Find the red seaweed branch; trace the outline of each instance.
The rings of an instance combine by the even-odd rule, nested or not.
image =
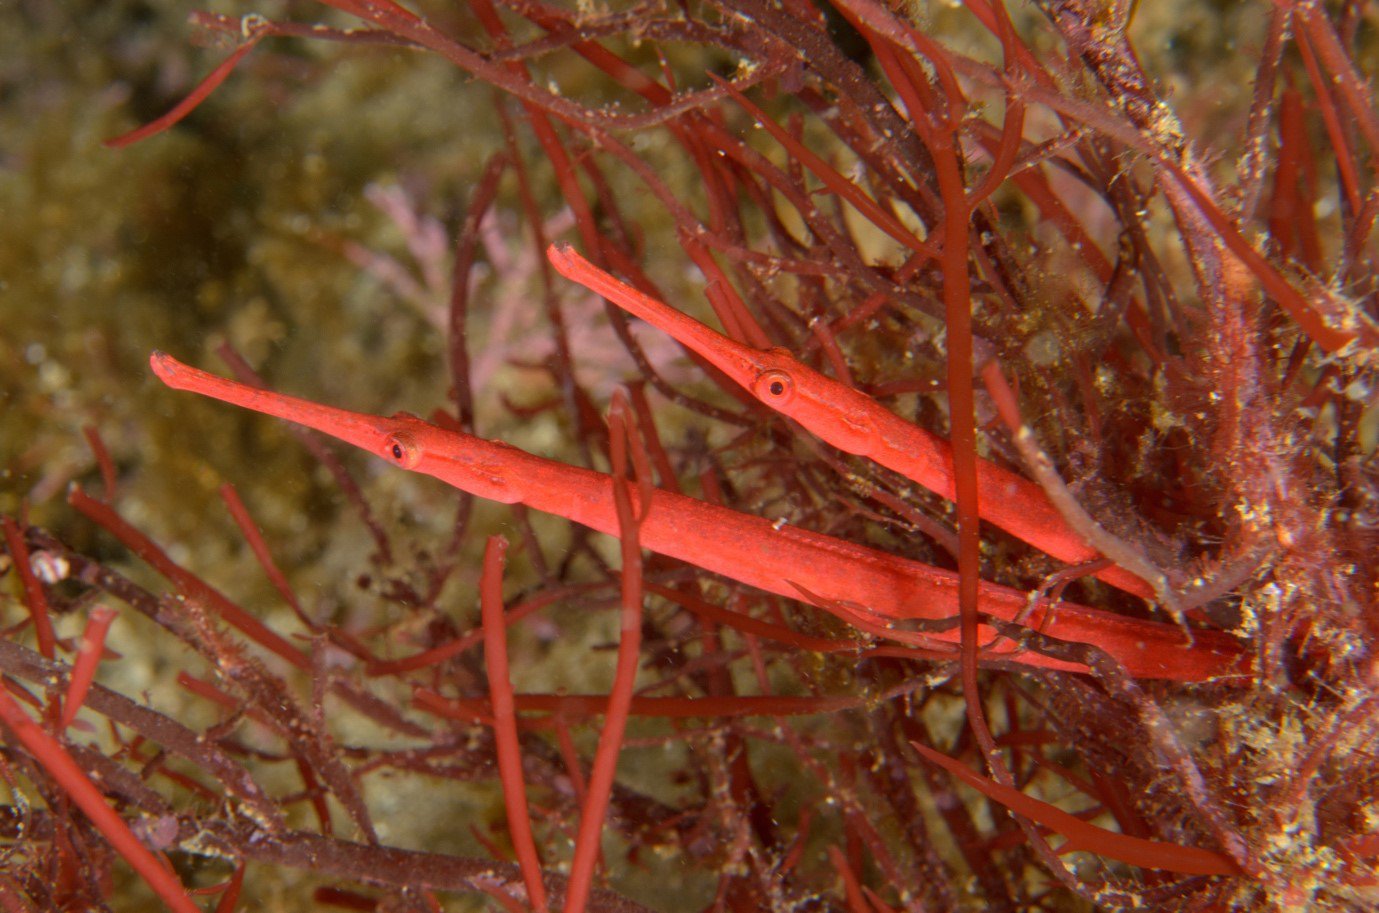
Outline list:
[[[0,822],[8,839],[0,896],[7,909],[79,910],[116,902],[114,874],[130,869],[171,909],[191,909],[195,890],[221,892],[220,909],[272,889],[319,907],[433,911],[476,891],[508,910],[685,910],[1354,909],[1376,882],[1379,573],[1374,226],[1379,216],[1379,135],[1359,5],[1269,4],[1257,39],[1229,51],[1254,88],[1236,109],[1206,111],[1187,90],[1167,99],[1130,4],[974,0],[924,19],[877,0],[717,0],[593,10],[514,0],[442,8],[372,0],[328,0],[322,22],[197,14],[195,22],[230,45],[185,99],[109,144],[121,148],[216,117],[220,91],[313,40],[353,57],[436,58],[474,80],[455,89],[456,133],[493,131],[464,207],[376,192],[414,261],[321,236],[412,308],[420,332],[444,334],[424,377],[448,404],[427,419],[369,414],[421,403],[350,403],[355,412],[273,392],[232,349],[218,350],[238,382],[154,354],[163,382],[290,421],[346,507],[332,507],[332,534],[354,543],[351,572],[318,572],[255,523],[253,489],[283,484],[228,465],[223,496],[267,597],[209,558],[164,546],[127,519],[127,472],[88,430],[104,500],[74,488],[68,501],[104,539],[76,549],[22,517],[3,517],[12,620],[0,642],[0,770],[16,795]],[[117,674],[140,660],[106,641],[115,606],[165,678],[145,697]],[[406,470],[439,478],[422,499],[442,523],[405,522],[394,500]],[[332,401],[333,352],[313,334],[318,376],[277,383]],[[503,441],[530,425],[556,430],[522,449]],[[297,63],[333,79],[329,55]],[[322,433],[373,456],[336,455]]]

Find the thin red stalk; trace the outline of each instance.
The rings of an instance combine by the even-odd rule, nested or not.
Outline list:
[[[59,897],[74,895],[78,891],[79,877],[79,863],[74,834],[67,828],[60,828],[54,834],[53,845],[56,857],[54,868],[50,878],[54,887],[53,893]],[[63,801],[64,811],[69,803]]]
[[[669,456],[658,434],[653,413],[645,391],[645,385],[641,382],[632,384],[627,388],[630,402],[637,419],[637,425],[644,435],[647,448],[662,488],[677,493],[683,493]]]
[[[940,131],[955,131],[962,116],[958,109],[963,100],[961,91],[944,49],[917,29],[874,0],[844,0],[840,5],[850,14],[850,18],[864,33],[871,32],[888,40],[897,48],[906,50],[917,57],[927,58],[932,64],[951,107],[939,123]],[[986,20],[989,16],[982,21],[995,34],[1000,35],[999,26]]]
[[[672,92],[602,45],[594,41],[576,41],[570,45],[571,50],[579,54],[624,87],[640,95],[655,106],[664,106],[673,100]],[[556,18],[554,9],[538,9],[529,18],[536,24],[552,33],[565,34],[572,30],[570,21]]]
[[[200,800],[209,802],[216,801],[222,797],[222,793],[218,787],[214,789],[198,781],[190,775],[181,773],[171,768],[160,758],[154,762],[150,762],[147,767],[182,790],[194,796]]]
[[[628,704],[628,715],[669,719],[701,718],[718,719],[759,716],[789,716],[834,713],[866,706],[873,698],[864,696],[787,696],[767,695],[687,697],[654,697],[634,695]],[[550,713],[571,719],[589,718],[605,714],[608,709],[608,696],[593,694],[514,694],[513,707],[517,713]],[[491,701],[480,698],[447,698],[431,690],[418,687],[413,696],[415,705],[441,717],[469,722],[485,720],[497,714]]]
[[[56,643],[47,598],[41,583],[33,571],[27,546],[22,532],[17,522],[9,516],[0,517],[6,546],[25,592],[25,605],[31,617],[40,653],[48,660],[54,660]]]
[[[1369,81],[1356,72],[1353,58],[1342,45],[1320,4],[1309,2],[1295,5],[1294,21],[1301,19],[1309,44],[1331,75],[1331,79],[1319,84],[1319,94],[1323,84],[1333,84],[1346,104],[1347,109],[1369,144],[1371,156],[1379,154],[1379,119],[1374,110],[1374,100],[1369,87]]]
[[[237,864],[234,872],[226,885],[216,905],[216,913],[234,913],[239,899],[247,866],[241,859]]]
[[[324,788],[310,765],[301,756],[294,756],[292,760],[302,781],[303,787],[302,794],[311,807],[317,819],[320,833],[329,836],[335,834]]]
[[[687,237],[682,237],[682,247],[705,276],[707,281],[705,294],[724,328],[725,334],[736,340],[758,348],[768,348],[774,343],[751,313],[719,265],[703,245]]]
[[[1090,234],[1052,189],[1046,176],[1039,169],[1026,169],[1016,173],[1012,178],[1017,187],[1039,208],[1041,217],[1051,222],[1067,242],[1069,246],[1084,262],[1100,282],[1107,283],[1113,278],[1115,267]]]
[[[217,705],[233,714],[242,713],[258,724],[270,729],[274,728],[273,722],[262,708],[251,705],[221,689],[206,680],[198,678],[185,671],[180,671],[176,677],[178,685],[193,694]]]
[[[466,431],[474,431],[474,403],[470,369],[470,358],[467,347],[468,335],[467,329],[470,279],[480,239],[480,228],[496,197],[500,181],[507,168],[508,156],[502,151],[490,156],[472,194],[463,222],[456,234],[453,259],[447,329],[452,395],[456,404],[459,427]]]
[[[777,870],[784,873],[790,873],[796,870],[808,846],[814,822],[819,813],[819,807],[814,805],[805,805],[801,811],[794,840],[791,845],[781,857]]]
[[[96,460],[102,479],[105,498],[109,500],[114,500],[117,481],[117,475],[112,459],[96,426],[89,424],[82,427],[82,432]]]
[[[467,828],[468,833],[480,844],[490,857],[496,860],[505,860],[509,854],[493,840],[491,836],[471,822]]]
[[[1015,164],[1020,150],[1024,127],[1025,108],[1023,102],[1011,91],[1007,90],[1005,97],[1005,110],[999,144],[990,169],[979,185],[968,194],[968,208],[973,211],[1005,181]],[[996,33],[1002,45],[1004,61],[1004,70],[1010,79],[1017,71],[1017,58],[1020,45],[1015,35],[1013,26],[1003,3],[995,3],[992,10],[996,21]]]
[[[1322,268],[1322,258],[1311,199],[1313,184],[1304,165],[1309,156],[1300,92],[1289,87],[1284,91],[1279,105],[1278,120],[1279,147],[1275,165],[1273,194],[1268,207],[1268,220],[1272,237],[1282,255],[1299,257],[1310,270],[1319,273]],[[1290,385],[1290,379],[1283,384],[1284,389]],[[1296,363],[1299,368],[1303,362],[1299,358]],[[1290,374],[1295,368],[1290,364]]]
[[[566,771],[570,779],[576,802],[582,807],[587,793],[587,781],[579,760],[578,753],[564,715],[558,712],[553,716],[552,725],[556,736],[557,746]]]
[[[495,901],[508,913],[527,913],[527,909],[512,896],[508,891],[495,886],[490,886],[483,889],[485,894]]]
[[[407,9],[389,0],[322,0],[323,3],[360,18],[376,22],[382,26],[396,32],[404,32],[412,26],[426,26],[425,21]]]
[[[260,17],[251,20],[250,25],[263,33],[263,37],[284,37],[327,41],[344,44],[374,45],[413,48],[415,43],[382,29],[358,28],[333,28],[317,23],[290,22],[264,19]],[[245,17],[213,13],[202,10],[191,12],[187,18],[190,24],[210,32],[218,32],[241,40],[245,29]]]
[[[484,637],[484,630],[480,627],[443,644],[403,658],[370,662],[365,668],[365,674],[371,677],[399,674],[440,664],[481,643]],[[587,595],[605,588],[608,584],[599,583],[552,588],[521,602],[506,613],[506,623],[510,625],[550,605],[572,596]]]
[[[835,845],[830,845],[827,850],[829,858],[833,865],[835,870],[844,883],[845,896],[848,910],[852,913],[871,913],[862,893],[859,879],[842,851]]]
[[[1253,81],[1253,93],[1243,144],[1244,156],[1239,167],[1242,218],[1252,222],[1257,218],[1268,169],[1266,164],[1270,155],[1268,136],[1273,109],[1279,68],[1293,12],[1286,6],[1275,4],[1269,15],[1269,23]]]
[[[1366,268],[1362,266],[1361,253],[1367,243],[1379,214],[1379,192],[1372,190],[1367,196],[1361,210],[1356,216],[1351,230],[1345,240],[1342,262],[1347,265],[1344,274],[1358,280],[1363,275],[1367,275]]]
[[[70,725],[84,702],[104,650],[104,644],[109,628],[119,613],[107,605],[99,604],[91,610],[73,666],[57,727],[59,733]]]
[[[810,321],[809,330],[828,364],[833,368],[835,379],[846,386],[855,387],[856,383],[845,357],[837,342],[836,337],[825,320],[819,319]]]
[[[1304,130],[1300,129],[1298,139],[1298,151],[1301,161],[1301,179],[1294,190],[1298,198],[1298,221],[1297,232],[1300,242],[1302,262],[1316,277],[1326,276],[1328,269],[1318,228],[1315,206],[1319,185],[1317,161],[1312,144],[1307,138]],[[1356,230],[1363,215],[1363,207],[1351,216],[1352,231]],[[1337,276],[1346,274],[1338,270],[1330,275]],[[1350,262],[1343,258],[1342,263]]]
[[[7,690],[0,688],[0,720],[80,809],[109,842],[171,910],[181,913],[200,913],[199,909],[186,895],[186,890],[171,870],[139,841],[122,818],[112,809],[101,792],[63,746],[26,715]]]
[[[679,125],[674,130],[674,135],[701,176],[703,201],[706,209],[708,234],[703,238],[694,239],[696,245],[710,239],[725,240],[725,233],[731,233],[734,238],[741,238],[740,224],[735,217],[735,200],[739,192],[750,192],[747,185],[731,168],[725,167],[709,150],[709,144],[701,136],[702,127],[695,125]],[[682,231],[680,240],[683,246],[690,239]]]
[[[579,184],[576,171],[547,113],[534,103],[523,99],[522,104],[529,125],[546,155],[553,170],[562,195],[573,212],[581,236],[590,249],[595,249],[598,231],[592,210]],[[508,34],[490,0],[470,0],[470,6],[489,35],[500,43],[508,42]],[[506,68],[512,77],[525,83],[530,83],[530,77],[526,67],[519,60],[506,63]]]
[[[969,212],[956,150],[957,136],[939,134],[929,146],[943,202],[945,233],[939,253],[943,279],[942,296],[946,320],[947,385],[958,540],[958,599],[960,622],[961,676],[969,720],[988,764],[996,764],[995,747],[982,710],[977,680],[978,640],[978,601],[981,539],[978,491],[972,323],[968,261]]]
[[[252,30],[245,34],[245,42],[211,72],[184,98],[165,114],[136,129],[103,142],[104,147],[115,149],[122,148],[164,131],[177,123],[203,102],[229,75],[268,32],[261,30]]]
[[[481,613],[484,636],[484,653],[489,686],[498,769],[503,792],[509,831],[527,890],[529,903],[539,913],[546,913],[547,899],[541,875],[541,864],[532,833],[507,651],[506,630],[502,592],[502,581],[507,540],[500,536],[490,536],[486,543],[481,581]]]
[[[926,759],[948,771],[968,785],[1020,815],[1045,826],[1064,836],[1067,841],[1059,851],[1082,850],[1143,867],[1184,874],[1207,875],[1242,875],[1242,870],[1229,856],[1215,851],[1129,836],[1091,825],[1077,817],[1054,806],[976,774],[956,760],[913,741],[912,746]]]
[[[1090,775],[1096,786],[1096,794],[1115,820],[1121,832],[1131,836],[1146,837],[1151,832],[1144,819],[1132,805],[1131,791],[1136,785],[1119,778],[1115,772],[1092,769]]]
[[[871,320],[886,304],[892,304],[891,295],[884,291],[877,291],[833,321],[830,331],[835,335],[839,335],[856,326]],[[932,258],[912,253],[896,272],[895,277],[896,282],[903,284],[911,281],[928,263]]]
[[[954,483],[954,499],[958,522],[959,672],[968,725],[980,749],[983,762],[1003,785],[1012,785],[1014,779],[1002,760],[983,709],[977,675],[981,650],[978,599],[980,580],[980,531],[979,488],[977,474],[974,363],[969,262],[970,212],[961,171],[955,107],[961,100],[956,87],[945,84],[951,122],[918,131],[931,155],[944,212],[940,259],[946,331],[946,367]],[[1077,883],[1030,824],[1017,818],[1035,852],[1053,876],[1075,891]],[[909,41],[918,42],[922,37],[909,28]],[[935,60],[940,76],[948,69]],[[917,84],[923,74],[913,73]]]
[[[1161,157],[1159,161],[1171,169],[1179,187],[1186,192],[1201,213],[1216,231],[1225,245],[1259,281],[1264,290],[1288,312],[1306,335],[1328,353],[1337,351],[1358,340],[1365,345],[1373,345],[1379,337],[1379,331],[1363,312],[1356,309],[1349,313],[1326,315],[1283,276],[1281,272],[1260,254],[1232,221],[1190,175]],[[1337,310],[1350,308],[1342,300],[1326,294],[1322,299]]]
[[[1361,194],[1353,155],[1339,116],[1331,90],[1332,83],[1327,80],[1321,69],[1306,31],[1296,35],[1296,44],[1313,87],[1318,109],[1331,144],[1338,177],[1351,214],[1359,213],[1362,204]]]
[[[866,31],[867,36],[877,60],[905,106],[912,129],[927,145],[934,141],[934,127],[930,120],[928,112],[937,105],[937,101],[927,80],[927,76],[916,60],[902,56],[895,45],[873,32]]]
[[[622,561],[622,609],[620,617],[620,635],[614,683],[609,696],[604,728],[600,736],[581,813],[564,909],[565,913],[583,913],[591,888],[619,754],[633,697],[641,644],[642,586],[642,559],[639,541],[640,520],[633,508],[631,493],[626,479],[628,446],[640,447],[631,426],[635,423],[625,402],[617,393],[610,411],[611,460],[615,479],[613,488],[618,512],[620,550]]]
[[[548,261],[538,257],[541,279],[543,309],[550,325],[555,354],[553,370],[568,403],[573,391],[573,358],[564,313],[553,287],[553,271]],[[527,168],[519,152],[515,129],[506,106],[498,105],[497,111],[503,130],[505,147],[508,152],[517,183],[518,197],[526,223],[531,231],[534,249],[545,250],[549,243],[540,210]],[[591,460],[584,434],[580,434],[579,438],[586,464]]]
[[[306,616],[289,582],[272,557],[271,551],[245,505],[232,484],[224,482],[219,490],[222,499],[271,584],[289,605],[302,623],[311,630],[317,630],[317,625]]]
[[[710,74],[750,115],[798,161],[811,171],[835,194],[852,205],[870,222],[905,247],[931,258],[936,257],[932,245],[919,239],[894,216],[887,212],[858,186],[840,174],[818,155],[807,148],[728,82]]]
[[[122,518],[113,508],[88,496],[78,486],[69,491],[68,502],[107,531],[181,590],[187,597],[199,600],[256,643],[306,672],[311,669],[310,660],[296,647],[197,576],[174,562],[158,545]]]
[[[871,905],[873,913],[897,913],[897,911],[884,902],[870,887],[863,885],[862,892]]]
[[[681,589],[666,587],[653,583],[646,583],[646,589],[678,604],[696,616],[716,624],[720,624],[745,634],[791,645],[802,650],[825,653],[844,652],[857,649],[858,644],[856,640],[822,638],[799,633],[788,627],[759,619],[697,598]]]
[[[846,831],[854,836],[883,878],[884,883],[898,886],[905,883],[905,875],[891,852],[885,839],[873,824],[871,818],[874,813],[874,808],[853,797],[844,812]],[[855,779],[851,785],[854,789],[856,785]]]

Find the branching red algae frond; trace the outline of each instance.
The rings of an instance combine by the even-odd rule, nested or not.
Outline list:
[[[314,428],[386,461],[363,464],[304,430],[302,460],[246,469],[231,459],[234,418],[170,397],[148,416],[178,416],[170,441],[207,493],[223,487],[233,523],[139,496],[138,456],[105,448],[96,418],[79,416],[94,455],[63,510],[85,531],[79,549],[33,523],[18,497],[3,522],[12,624],[0,639],[11,784],[0,900],[17,909],[83,910],[125,902],[109,892],[128,868],[179,910],[187,887],[303,906],[441,910],[481,892],[506,909],[655,910],[1354,910],[1376,882],[1375,595],[1379,577],[1375,247],[1378,123],[1364,65],[1374,50],[1362,7],[1248,3],[1212,11],[1220,34],[1173,10],[1055,0],[1029,7],[988,0],[917,11],[866,0],[711,0],[599,8],[479,0],[439,10],[384,0],[330,0],[330,22],[198,13],[193,24],[227,41],[179,103],[159,83],[119,87],[145,109],[109,156],[252,136],[330,176],[345,161],[357,178],[265,192],[256,213],[214,212],[217,225],[287,226],[341,263],[338,285],[255,253],[225,257],[278,278],[263,296],[281,326],[256,334],[244,276],[214,272],[170,332],[121,327],[125,347],[195,352],[203,333],[247,342],[247,358],[213,345],[239,383],[155,355],[165,382]],[[370,410],[435,393],[428,418],[360,414],[269,391],[249,361],[283,390]],[[160,542],[159,513],[237,539]],[[320,155],[378,123],[393,125],[362,154]],[[344,211],[368,180],[383,232]],[[347,50],[356,91],[331,56],[296,53],[305,40]],[[307,499],[329,527],[294,549],[309,520],[287,523]],[[236,85],[294,105],[233,102]]]

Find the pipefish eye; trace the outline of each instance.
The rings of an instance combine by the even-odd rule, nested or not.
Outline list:
[[[412,435],[406,432],[399,432],[389,436],[384,445],[384,455],[393,462],[405,469],[413,468],[419,461],[421,457],[421,450]]]
[[[773,369],[762,372],[755,380],[752,387],[752,391],[757,398],[769,405],[776,407],[786,404],[793,398],[795,387],[793,379],[786,371]]]

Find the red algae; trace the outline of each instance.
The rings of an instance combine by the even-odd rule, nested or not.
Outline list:
[[[748,0],[618,7],[337,1],[195,14],[196,50],[158,6],[20,13],[34,40],[0,68],[0,85],[25,87],[4,113],[0,242],[0,409],[4,709],[14,798],[0,896],[18,910],[190,904],[178,886],[300,908],[461,909],[482,893],[510,910],[982,909],[1347,910],[1365,905],[1376,877],[1375,647],[1379,555],[1375,388],[1373,40],[1361,8],[968,3],[905,13],[874,0]],[[238,381],[378,415],[411,408],[437,433],[506,442],[600,481],[605,534],[571,521],[587,492],[567,484],[559,509],[505,497],[505,482],[462,495],[410,473],[408,438],[365,458],[294,427],[160,390],[144,366],[156,348]],[[608,277],[716,336],[646,325],[556,274],[542,252],[566,242]],[[950,480],[936,486],[868,454],[903,424],[951,449]],[[864,555],[950,581],[891,613],[861,581]],[[664,493],[726,520],[693,532],[714,565],[664,548],[654,505]],[[1086,549],[1076,554],[1002,526],[1031,499]],[[839,543],[822,583],[770,551],[808,536]],[[1112,631],[1157,631],[1149,654],[1180,681],[1140,675]],[[713,359],[733,347],[780,361],[745,383]],[[822,418],[772,402],[798,392],[797,369],[824,385]],[[979,482],[993,465],[1031,493],[1007,504]],[[1190,663],[1217,648],[1239,660],[1218,677]],[[49,54],[64,30],[100,42]]]

